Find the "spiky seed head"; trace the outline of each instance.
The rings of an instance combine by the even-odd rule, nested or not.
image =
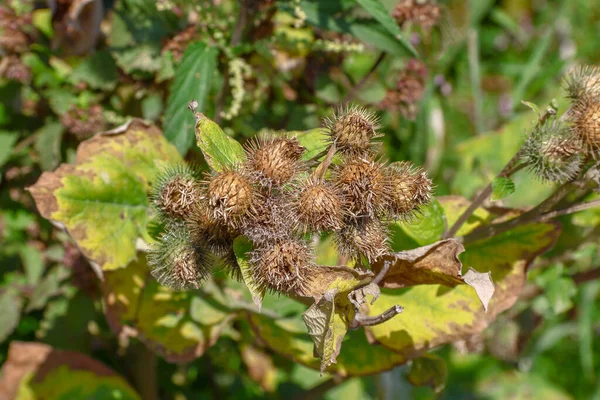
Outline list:
[[[243,174],[235,170],[226,170],[208,178],[207,183],[207,191],[206,195],[208,208],[215,220],[226,223],[233,227],[237,226],[242,218],[248,214],[256,200],[257,195],[249,179]]]
[[[433,183],[422,169],[416,167],[409,162],[398,162],[392,164],[388,170],[390,189],[390,199],[388,203],[388,210],[393,218],[400,219],[406,219],[411,218],[420,207],[431,201]]]
[[[251,142],[246,148],[248,160],[246,165],[249,172],[252,177],[263,186],[267,187],[284,185],[290,181],[298,172],[302,166],[299,160],[305,149],[296,138],[283,136],[271,136],[257,139]]]
[[[293,231],[294,225],[292,222],[291,207],[289,203],[289,198],[281,193],[261,197],[256,201],[252,211],[240,224],[240,231],[245,236],[256,246],[262,246],[268,243],[271,243],[288,240],[293,236]]]
[[[600,96],[600,67],[596,66],[584,65],[582,66],[578,66],[569,71],[564,79],[564,87],[568,97],[575,100],[589,96]]]
[[[385,226],[378,219],[365,219],[357,221],[348,221],[340,231],[336,233],[334,239],[339,253],[347,257],[359,260],[362,255],[371,263],[375,262],[378,258],[392,251],[389,244],[389,234]]]
[[[189,216],[195,204],[201,196],[201,188],[198,180],[196,171],[191,167],[184,164],[176,164],[165,168],[159,173],[150,195],[152,204],[161,218],[166,220],[170,219],[183,220]]]
[[[321,179],[309,178],[298,187],[293,207],[293,211],[296,221],[295,221],[304,232],[312,231],[313,232],[334,231],[340,229],[342,225],[343,211],[343,200],[339,188],[330,182]]]
[[[385,170],[385,165],[381,162],[372,159],[358,158],[353,158],[344,161],[335,171],[334,180],[339,187],[348,213],[354,218],[373,217],[385,210],[389,199],[389,180]]]
[[[197,202],[186,222],[191,237],[194,242],[205,243],[207,250],[216,256],[222,258],[227,257],[231,254],[234,239],[238,236],[239,232],[223,221],[214,218],[210,211],[206,200]]]
[[[158,282],[174,290],[181,290],[193,288],[198,288],[202,281],[206,279],[209,274],[210,265],[208,253],[200,243],[195,243],[190,240],[189,233],[184,225],[179,225],[173,224],[169,228],[153,245],[148,255],[148,262],[151,268],[151,273]]]
[[[531,171],[544,181],[556,182],[561,183],[569,180],[575,177],[580,170],[582,158],[579,142],[573,135],[568,125],[556,119],[554,119],[537,128],[527,140],[523,147],[523,161],[525,161]]]
[[[572,131],[581,142],[584,151],[595,158],[598,158],[598,154],[600,149],[600,97],[585,96],[576,101],[570,110],[569,117],[572,122]]]
[[[376,131],[379,127],[378,118],[375,113],[366,109],[355,106],[347,106],[338,109],[332,118],[326,120],[325,124],[332,143],[336,144],[336,148],[340,153],[350,155],[366,155],[371,149],[373,139],[380,136]]]
[[[255,282],[261,287],[280,293],[288,293],[292,291],[298,293],[302,293],[306,286],[310,281],[310,269],[314,264],[311,250],[304,242],[296,240],[288,240],[259,247],[250,253],[249,261]]]

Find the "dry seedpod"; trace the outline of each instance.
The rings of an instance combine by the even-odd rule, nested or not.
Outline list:
[[[158,176],[150,197],[151,203],[163,220],[175,219],[178,220],[184,220],[192,211],[201,194],[200,184],[197,177],[198,175],[194,169],[184,164],[178,164],[163,169]]]
[[[585,151],[596,159],[600,148],[600,96],[591,96],[587,95],[575,101],[569,113],[570,120],[572,121],[572,131],[576,137],[580,140]]]
[[[287,183],[298,173],[302,166],[299,160],[305,149],[296,138],[291,138],[284,136],[263,137],[253,141],[246,147],[246,152],[248,160],[246,164],[249,174],[260,184],[266,187],[270,187],[274,186],[279,187]]]
[[[256,201],[257,195],[248,177],[234,169],[221,172],[215,175],[210,175],[206,181],[206,196],[208,209],[212,214],[212,218],[220,222],[226,223],[233,227],[237,227],[242,217],[248,215],[253,206]]]
[[[192,242],[188,231],[184,225],[171,225],[166,233],[160,236],[157,242],[153,244],[148,255],[148,262],[150,266],[153,277],[161,284],[169,287],[175,290],[194,289],[198,288],[202,281],[206,279],[210,273],[211,264],[209,255],[203,247],[197,243]]]
[[[335,242],[340,253],[345,256],[359,261],[361,255],[365,257],[371,263],[375,262],[378,258],[390,252],[391,248],[389,244],[389,233],[383,223],[375,219],[367,219],[358,221],[347,221],[343,228],[335,235]]]
[[[580,99],[587,96],[600,96],[600,67],[585,65],[576,67],[567,74],[564,80],[564,87],[567,93],[567,97],[576,100]]]
[[[344,161],[335,171],[334,180],[339,186],[346,205],[348,213],[355,218],[362,218],[367,217],[372,218],[380,214],[386,209],[389,198],[389,180],[386,172],[384,163],[373,159],[357,158],[353,158]]]
[[[290,212],[290,205],[288,199],[281,193],[258,197],[253,208],[253,209],[240,223],[240,231],[256,245],[263,245],[280,241],[284,241],[293,237],[293,225],[291,222],[292,215]]]
[[[192,241],[196,243],[203,243],[208,251],[218,257],[223,258],[229,257],[231,253],[234,239],[238,236],[239,232],[227,224],[222,221],[215,219],[210,211],[206,200],[197,202],[187,218],[186,222]]]
[[[413,216],[416,211],[431,200],[432,182],[424,171],[415,167],[409,162],[399,162],[391,165],[388,170],[390,193],[388,205],[389,211],[391,215],[395,219],[407,219]]]
[[[296,188],[296,197],[293,206],[294,221],[300,228],[304,232],[315,232],[334,231],[340,229],[342,225],[344,206],[343,200],[339,188],[332,183],[321,179],[310,177]]]
[[[310,280],[311,267],[314,265],[312,254],[312,250],[303,242],[299,240],[287,240],[285,241],[259,247],[255,250],[251,252],[249,260],[254,280],[260,288],[268,289],[275,292],[286,293],[293,291],[300,294],[306,287]]]
[[[368,154],[372,148],[372,140],[380,136],[377,132],[378,126],[378,118],[374,112],[359,107],[351,106],[347,106],[339,109],[332,118],[325,121],[325,125],[327,129],[332,143],[336,145],[337,150],[342,154],[354,156],[363,156]]]

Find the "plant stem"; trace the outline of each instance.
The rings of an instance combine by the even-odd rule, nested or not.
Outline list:
[[[492,193],[492,181],[485,187],[483,191],[479,193],[469,206],[460,216],[447,232],[443,235],[443,239],[454,237],[458,231],[462,226]],[[526,166],[525,164],[517,165],[522,155],[523,147],[521,147],[513,157],[508,162],[497,176],[496,178],[506,178],[510,176]],[[538,123],[534,131],[539,127],[545,124],[548,119],[553,115],[556,115],[556,110],[550,106],[543,115],[539,118]]]
[[[142,343],[136,343],[132,348],[131,372],[133,384],[142,398],[146,400],[158,400],[158,391],[156,375],[157,367],[157,359],[154,353]]]
[[[347,103],[353,100],[356,94],[362,87],[379,66],[386,56],[386,53],[382,52],[379,56],[374,64],[368,72],[361,79],[354,87],[346,97],[343,101],[343,103]]]
[[[356,329],[362,326],[372,326],[380,324],[389,320],[395,316],[403,312],[403,307],[399,305],[395,305],[390,308],[379,315],[375,316],[369,316],[356,312],[354,319],[348,326],[349,329]]]

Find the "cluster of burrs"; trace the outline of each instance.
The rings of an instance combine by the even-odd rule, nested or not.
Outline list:
[[[164,230],[150,252],[149,259],[153,274],[159,282],[175,289],[196,288],[215,265],[225,265],[238,280],[242,275],[233,250],[234,240],[239,236],[245,236],[252,244],[252,250],[246,255],[252,280],[257,287],[281,293],[303,295],[318,271],[315,262],[315,238],[321,235],[333,235],[341,259],[355,262],[362,266],[375,262],[390,251],[388,223],[413,217],[431,197],[432,183],[423,171],[406,162],[388,163],[382,160],[374,140],[379,136],[377,118],[373,113],[359,107],[343,107],[325,122],[323,131],[328,135],[328,150],[310,159],[298,138],[285,134],[269,134],[250,141],[245,147],[245,161],[223,170],[200,174],[190,167],[181,165],[166,169],[154,185],[151,201],[164,225]]]

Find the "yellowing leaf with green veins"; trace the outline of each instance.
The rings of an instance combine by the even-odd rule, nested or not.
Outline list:
[[[440,285],[422,285],[399,289],[382,289],[380,298],[373,305],[369,305],[369,315],[375,316],[397,304],[404,307],[403,313],[382,324],[366,328],[371,338],[386,347],[408,357],[415,357],[430,349],[445,343],[465,339],[485,329],[500,313],[513,305],[524,285],[526,268],[533,259],[553,245],[559,233],[557,226],[550,223],[525,225],[491,238],[468,245],[461,257],[464,266],[472,268],[480,272],[490,271],[495,284],[495,291],[486,313],[473,289],[465,285],[460,285],[453,288]],[[442,206],[452,202],[455,198],[441,200]],[[448,206],[446,213],[454,208]]]
[[[57,350],[43,343],[11,342],[8,353],[8,357],[2,368],[0,375],[0,399],[34,400],[51,399],[55,400],[90,399],[123,400],[139,400],[140,396],[129,385],[126,380],[101,363],[81,353],[70,351]]]
[[[227,135],[214,121],[202,114],[195,112],[196,123],[195,132],[198,147],[200,148],[208,164],[212,170],[219,172],[245,161],[246,157],[244,150],[241,144]]]
[[[136,257],[136,240],[146,234],[148,200],[147,193],[161,164],[180,162],[181,158],[174,147],[164,139],[161,133],[155,126],[147,125],[139,120],[134,121],[116,130],[97,135],[78,146],[76,165],[62,164],[56,171],[43,173],[38,182],[29,189],[42,216],[64,226],[82,250],[85,256],[99,264],[105,271],[123,267]]]
[[[321,366],[320,360],[314,357],[314,343],[301,320],[299,314],[293,317],[274,319],[263,314],[250,313],[249,318],[253,331],[269,348],[281,355],[293,361],[313,369],[320,370]],[[390,351],[380,346],[368,343],[363,331],[359,330],[348,332],[344,338],[341,351],[337,358],[337,362],[328,367],[327,372],[334,373],[344,376],[359,376],[370,375],[388,370],[407,361],[405,357]]]
[[[227,327],[236,314],[224,306],[226,300],[222,298],[214,299],[220,296],[210,281],[204,282],[203,291],[174,292],[167,288],[158,284],[150,275],[144,257],[140,256],[137,261],[130,264],[127,268],[106,272],[103,287],[106,316],[112,329],[119,333],[130,332],[170,362],[188,362],[200,356],[217,341],[222,330]],[[207,290],[211,290],[211,296],[206,295]]]

